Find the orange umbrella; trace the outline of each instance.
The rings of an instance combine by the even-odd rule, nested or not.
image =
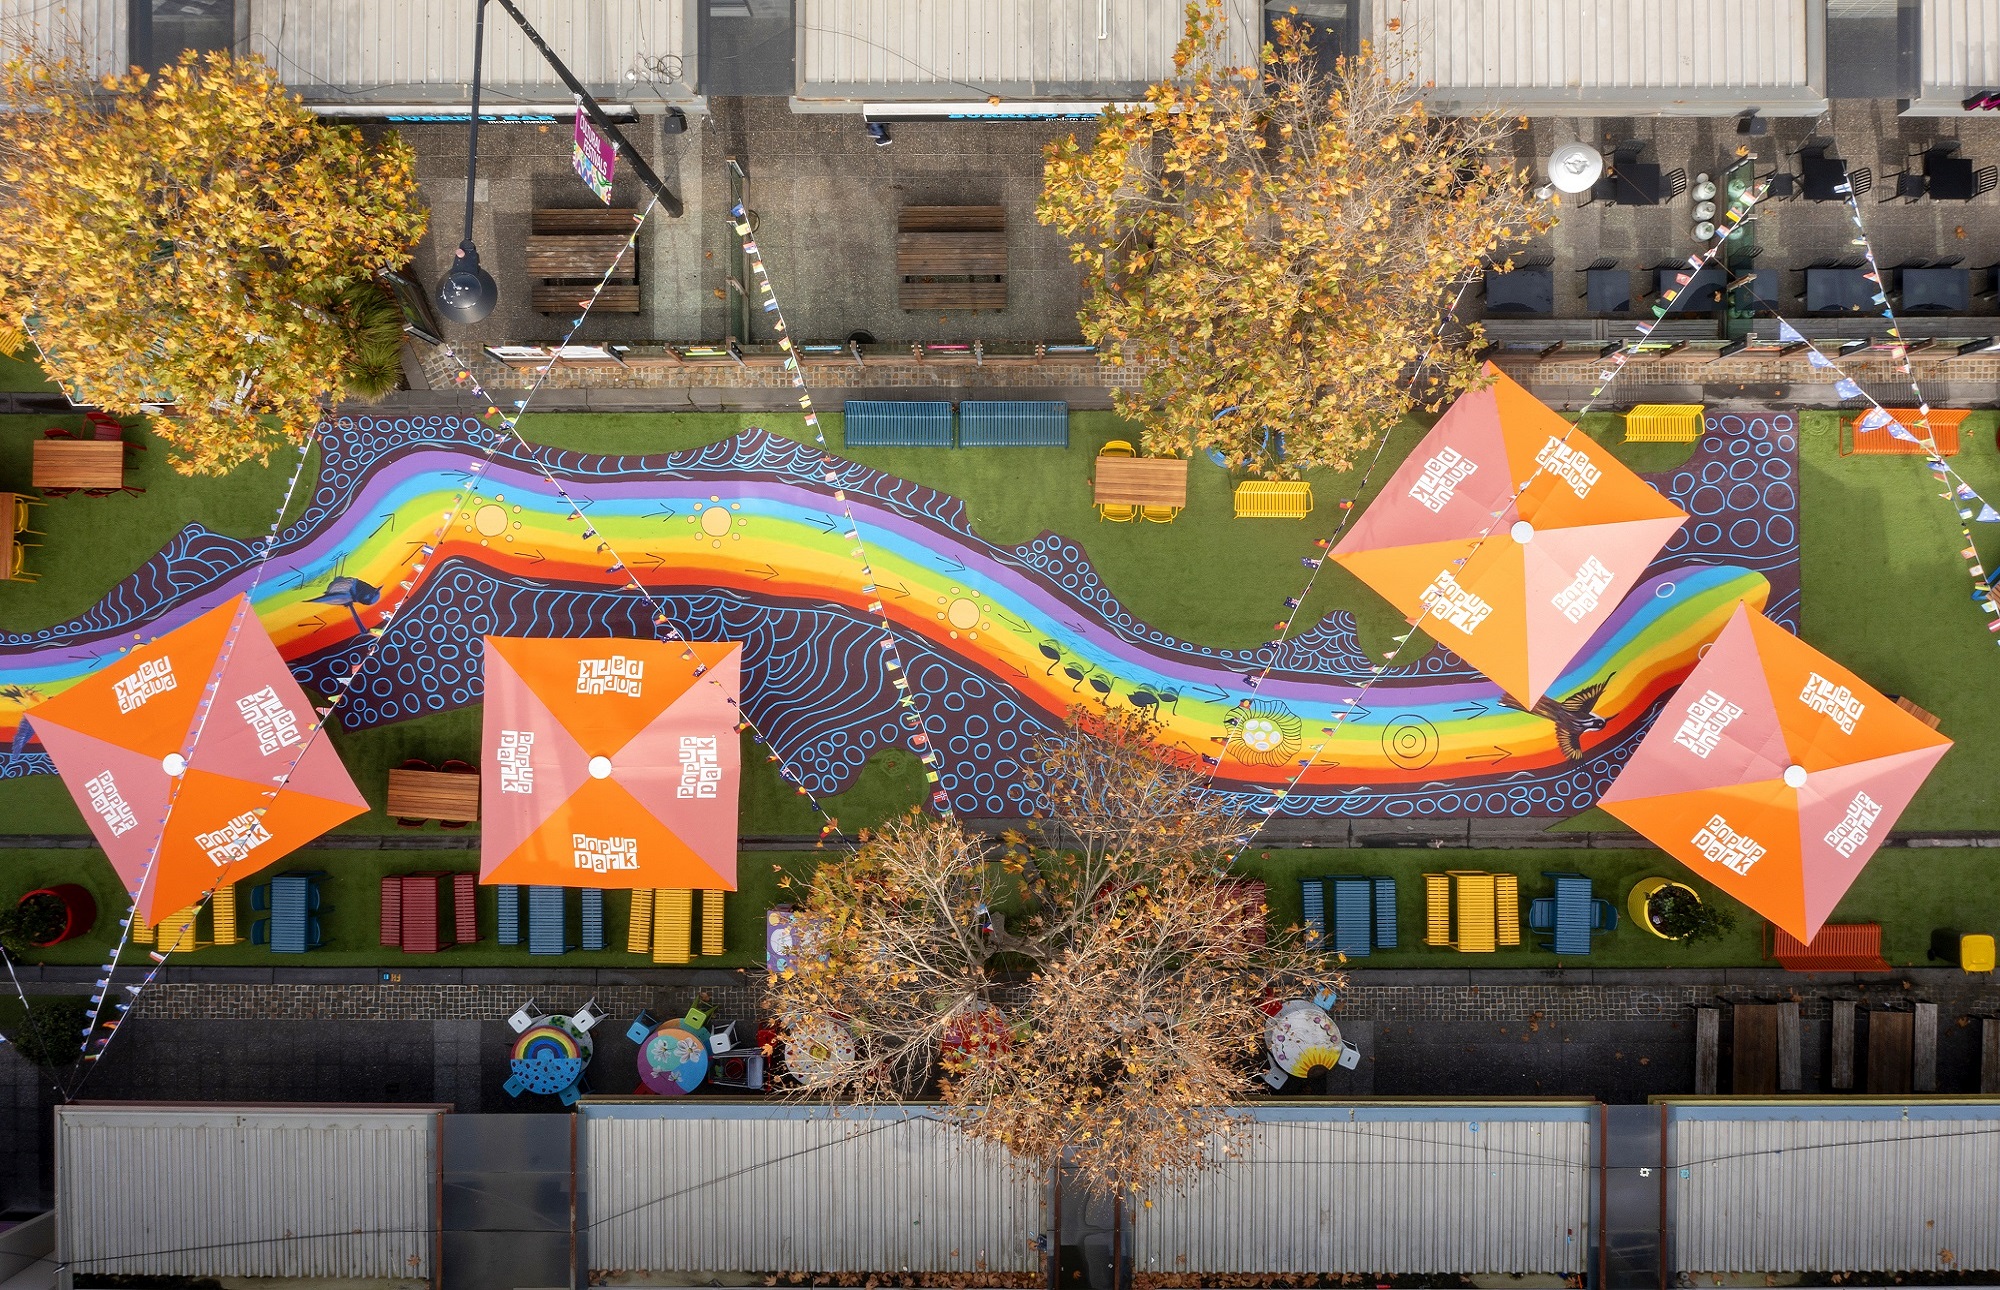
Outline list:
[[[1600,805],[1704,877],[1803,942],[1810,942],[1951,742],[1760,613],[1742,605],[1669,703]]]
[[[486,637],[482,775],[482,882],[617,888],[735,889],[738,819],[740,646],[733,643],[671,643],[602,639],[529,639]]]
[[[1486,384],[1459,397],[1332,552],[1331,556],[1527,708],[1541,698],[1688,517],[1643,480],[1489,363]]]
[[[140,921],[156,922],[156,912],[183,908],[222,881],[239,881],[368,808],[327,740],[312,737],[317,716],[244,596],[238,596],[147,645],[139,646],[30,712],[31,726],[134,899]]]

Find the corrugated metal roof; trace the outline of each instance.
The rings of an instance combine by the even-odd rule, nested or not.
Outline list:
[[[1161,1193],[1133,1216],[1135,1270],[1146,1273],[1182,1275],[1581,1273],[1585,1268],[1591,1204],[1590,1106],[1536,1104],[1525,1106],[1378,1106],[1260,1109],[1245,1151],[1195,1178],[1184,1190]]]
[[[1971,91],[2000,89],[2000,0],[1923,0],[1921,11],[1921,82],[1926,98],[1935,95],[1952,100],[1953,107]]]
[[[1036,1238],[1050,1226],[1044,1181],[995,1148],[973,1141],[916,1108],[634,1105],[613,1103],[580,1106],[588,1266],[636,1272],[1037,1272],[1043,1264]]]
[[[92,78],[123,73],[127,68],[127,28],[129,0],[0,0],[0,60],[14,57],[26,46],[33,46],[44,55],[75,56]]]
[[[469,0],[250,0],[248,49],[269,61],[293,90],[311,103],[376,101],[465,103],[469,100],[474,14]],[[628,100],[687,100],[694,84],[694,6],[687,0],[519,0],[524,15],[593,95]],[[483,74],[485,100],[500,108],[511,99],[542,103],[568,103],[571,94],[517,26],[497,5],[488,7]]]
[[[1678,1105],[1671,1110],[1669,1187],[1675,1264],[1683,1272],[1890,1272],[2000,1269],[2000,1105],[1871,1105],[1789,1102],[1764,1106]]]
[[[108,1274],[201,1277],[427,1277],[431,1266],[436,1188],[436,1109],[202,1109],[127,1105],[59,1107],[56,1114],[56,1204],[59,1257],[74,1270]]]
[[[1733,112],[1754,106],[1779,113],[1824,109],[1824,0],[1370,0],[1366,33],[1421,84],[1436,86],[1426,95],[1441,105],[1532,112]]]
[[[1147,85],[1173,74],[1172,55],[1184,31],[1184,0],[797,0],[797,89],[801,98],[907,98],[978,101],[991,97],[1114,99],[1137,97]],[[1253,62],[1262,39],[1262,13],[1256,0],[1225,0],[1229,18],[1226,54],[1232,63]]]

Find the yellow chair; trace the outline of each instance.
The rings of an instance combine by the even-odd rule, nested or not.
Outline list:
[[[1483,871],[1450,871],[1453,882],[1456,911],[1456,938],[1454,945],[1460,952],[1487,953],[1496,950],[1496,896],[1494,875]]]
[[[8,576],[9,580],[38,581],[40,575],[29,572],[26,568],[26,545],[16,542],[10,570]]]
[[[1425,873],[1425,878],[1427,928],[1425,942],[1429,946],[1446,947],[1451,944],[1449,913],[1450,886],[1447,875],[1440,873]]]
[[[38,531],[32,530],[29,526],[31,521],[30,512],[31,505],[40,504],[18,494],[15,499],[15,517],[14,530],[16,534],[26,534],[43,535]]]
[[[1494,874],[1496,909],[1496,939],[1499,946],[1517,946],[1521,944],[1520,927],[1520,904],[1517,875],[1509,873]]]
[[[1138,518],[1139,508],[1128,504],[1103,504],[1098,507],[1100,518],[1107,521],[1123,523],[1132,522]]]
[[[684,964],[692,961],[692,937],[693,891],[689,889],[660,889],[655,892],[652,961],[657,963]]]
[[[1146,505],[1142,509],[1144,519],[1151,522],[1162,523],[1172,523],[1181,511],[1181,507]]]
[[[1109,441],[1100,449],[1099,456],[1125,457],[1134,457],[1138,455],[1132,444],[1127,441],[1115,439]]]
[[[654,892],[650,889],[635,889],[630,892],[630,906],[627,947],[628,953],[647,954],[651,951],[654,913]]]
[[[158,925],[156,933],[159,953],[166,954],[192,951],[199,947],[196,932],[198,906],[190,905],[172,913]]]
[[[724,954],[724,891],[710,889],[701,891],[701,904],[702,912],[700,936],[700,954],[706,957]]]
[[[234,884],[224,883],[217,887],[210,901],[213,943],[218,946],[238,944],[236,894]]]

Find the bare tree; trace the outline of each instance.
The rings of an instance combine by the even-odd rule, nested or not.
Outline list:
[[[996,848],[955,821],[911,815],[865,839],[855,855],[822,865],[797,916],[802,933],[796,968],[780,976],[772,991],[796,1089],[803,1096],[868,1099],[917,1097],[936,1090],[946,1114],[970,1134],[1046,1164],[1063,1157],[1087,1185],[1128,1192],[1166,1184],[1201,1168],[1243,1128],[1239,1108],[1253,1092],[1268,1000],[1315,992],[1334,981],[1324,959],[1295,928],[1271,934],[1260,885],[1230,879],[1227,867],[1249,830],[1243,814],[1205,786],[1200,770],[1160,750],[1149,717],[1123,709],[1098,716],[1074,713],[1067,731],[1038,745],[1030,759],[1044,809],[1036,841],[1011,834]]]

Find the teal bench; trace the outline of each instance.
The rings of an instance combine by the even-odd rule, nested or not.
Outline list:
[[[947,401],[890,401],[848,400],[844,409],[844,444],[849,447],[952,447],[952,405]]]
[[[1069,416],[1066,401],[965,401],[960,404],[959,447],[1050,447],[1067,448],[1069,444]]]

